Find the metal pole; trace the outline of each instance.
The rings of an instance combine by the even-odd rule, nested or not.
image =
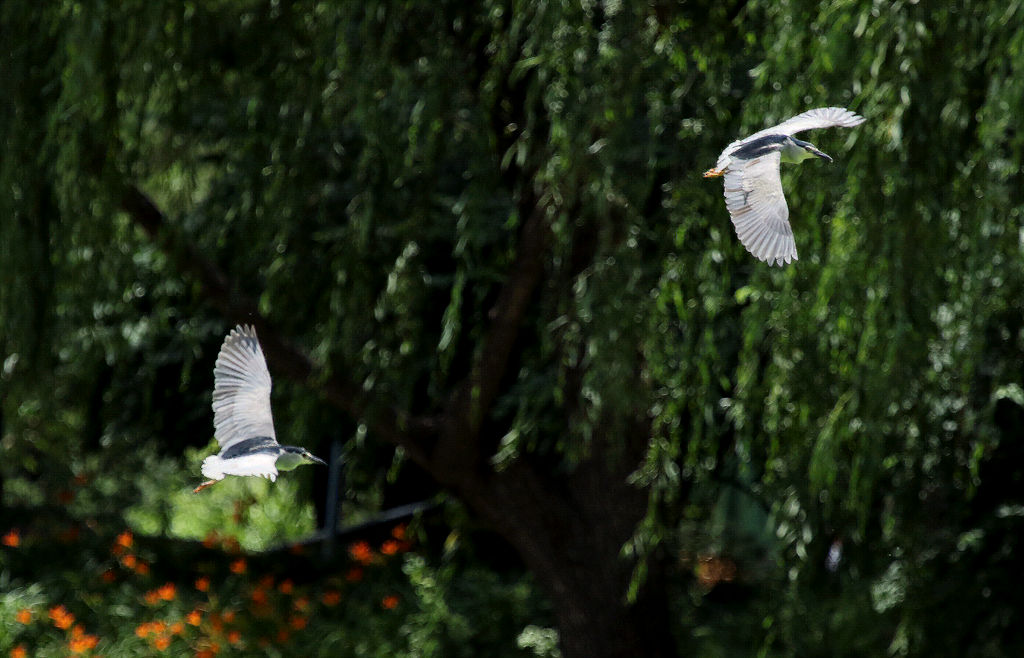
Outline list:
[[[326,561],[333,556],[335,539],[337,533],[338,521],[341,515],[341,493],[343,475],[342,444],[338,439],[333,439],[331,446],[329,468],[329,474],[326,497],[324,526],[322,530],[322,556]]]

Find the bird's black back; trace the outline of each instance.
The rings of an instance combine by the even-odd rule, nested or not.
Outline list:
[[[276,440],[270,437],[255,437],[238,442],[231,446],[219,456],[223,459],[229,459],[248,454],[259,453],[271,453],[276,454],[280,452],[280,447]]]
[[[790,138],[786,135],[778,134],[773,134],[760,137],[740,147],[728,154],[732,158],[744,160],[749,160],[774,152],[780,151],[784,143]]]

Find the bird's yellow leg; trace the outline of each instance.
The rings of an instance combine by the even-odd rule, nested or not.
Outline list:
[[[196,487],[193,491],[193,493],[197,493],[206,488],[211,486],[219,480],[209,480]]]
[[[718,177],[724,175],[724,171],[713,168],[703,173],[703,177],[705,178]]]

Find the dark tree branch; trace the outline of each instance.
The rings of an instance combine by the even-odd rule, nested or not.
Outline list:
[[[259,311],[255,302],[239,292],[228,277],[192,243],[175,235],[167,225],[163,214],[147,196],[134,186],[128,186],[122,195],[121,206],[130,219],[178,263],[180,270],[197,278],[204,294],[230,321],[255,325],[264,351],[275,373],[308,385],[317,390],[333,405],[367,426],[374,435],[404,449],[417,463],[426,466],[424,444],[427,437],[436,434],[436,422],[431,418],[412,417],[403,410],[393,407],[381,410],[358,384],[344,379],[335,373],[328,375],[321,371],[306,354],[289,343]]]
[[[440,434],[431,454],[433,464],[432,473],[443,483],[467,488],[479,485],[475,478],[486,465],[482,453],[484,446],[480,439],[481,429],[505,378],[524,317],[543,278],[549,249],[548,207],[539,199],[532,186],[536,168],[524,168],[514,160],[500,170],[500,178],[515,196],[518,215],[525,219],[520,231],[516,258],[488,314],[489,324],[479,350],[474,356],[468,372],[453,388],[444,412]],[[478,102],[488,106],[490,127],[495,140],[497,161],[522,138],[522,129],[527,123],[528,90],[532,76],[512,76],[513,64],[506,64],[501,72],[499,89],[491,98],[476,97]],[[495,66],[487,49],[490,40],[472,37],[465,49],[473,54],[470,68],[474,83],[471,88],[479,90],[486,75]],[[534,128],[538,136],[547,130],[547,122],[540,118]],[[538,108],[537,116],[544,117],[543,108]]]
[[[435,473],[443,482],[451,484],[477,469],[479,457],[479,433],[486,415],[499,392],[525,314],[544,275],[549,233],[544,208],[536,204],[521,229],[517,258],[489,314],[490,324],[482,344],[467,375],[455,388],[445,413],[442,433],[432,455]]]

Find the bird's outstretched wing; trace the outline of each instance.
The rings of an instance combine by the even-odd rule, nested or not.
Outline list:
[[[740,146],[766,135],[793,135],[808,130],[835,127],[853,127],[865,122],[864,118],[844,108],[834,107],[812,109],[791,118],[775,126],[761,130],[751,135],[731,143],[724,149],[719,157],[716,168],[723,171],[730,162],[729,155]]]
[[[785,121],[773,127],[760,131],[746,139],[755,138],[765,134],[779,134],[792,135],[808,130],[835,127],[853,127],[865,122],[864,118],[846,109],[837,107],[828,107],[809,110]]]
[[[242,441],[258,437],[266,437],[276,440],[270,404],[271,380],[264,356],[253,327],[240,325],[231,331],[225,339],[215,364],[213,402],[215,435],[223,451]]]
[[[776,152],[742,162],[726,171],[724,185],[726,204],[739,239],[748,251],[760,260],[779,265],[797,260],[797,251],[791,227],[788,221],[788,209],[780,179],[780,154]]]

